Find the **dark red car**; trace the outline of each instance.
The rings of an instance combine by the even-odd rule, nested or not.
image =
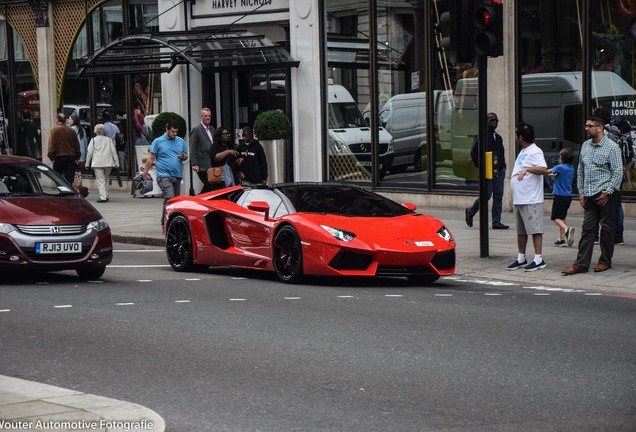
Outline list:
[[[25,270],[32,271],[50,271],[75,270],[79,277],[90,279],[99,278],[104,274],[106,267],[112,260],[113,249],[110,228],[99,212],[87,201],[63,178],[42,162],[30,158],[0,155],[0,272]]]

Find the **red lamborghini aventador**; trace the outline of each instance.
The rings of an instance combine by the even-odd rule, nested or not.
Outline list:
[[[274,271],[282,282],[297,283],[306,275],[343,276],[404,276],[417,283],[432,283],[441,276],[455,274],[455,242],[452,235],[442,222],[431,216],[416,213],[413,204],[400,204],[360,187],[346,184],[320,183],[290,183],[276,185],[272,188],[246,188],[237,186],[196,196],[179,196],[168,201],[165,222],[166,250],[169,263],[177,271],[189,271],[210,266],[226,266]]]

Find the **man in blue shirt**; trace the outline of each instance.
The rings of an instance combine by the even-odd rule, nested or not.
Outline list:
[[[185,142],[181,137],[177,136],[179,127],[176,121],[167,121],[165,134],[157,138],[152,142],[149,155],[146,161],[143,174],[143,181],[148,179],[148,171],[154,162],[156,166],[157,185],[161,188],[164,199],[164,203],[162,212],[161,225],[164,226],[165,212],[165,202],[169,199],[174,197],[180,195],[180,187],[183,174],[183,164],[188,158],[188,150]]]
[[[615,192],[620,191],[623,174],[623,168],[620,150],[617,144],[604,135],[604,119],[592,116],[586,120],[585,129],[589,139],[582,144],[577,172],[577,186],[579,193],[579,200],[584,209],[584,217],[577,258],[572,266],[561,271],[563,275],[570,275],[587,272],[590,267],[594,244],[594,239],[600,224],[601,230],[600,238],[601,256],[594,272],[602,272],[608,270],[611,266],[614,248],[614,235],[616,219],[616,197]]]

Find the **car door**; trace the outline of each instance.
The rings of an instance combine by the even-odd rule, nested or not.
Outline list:
[[[271,259],[272,250],[273,232],[275,221],[271,218],[277,215],[284,214],[286,209],[280,197],[271,190],[259,189],[255,189],[246,192],[245,196],[237,203],[247,210],[240,213],[227,214],[226,225],[230,242],[237,256],[237,260],[251,266],[258,265],[258,261]],[[267,220],[263,213],[253,211],[248,209],[249,202],[267,202],[271,208]]]

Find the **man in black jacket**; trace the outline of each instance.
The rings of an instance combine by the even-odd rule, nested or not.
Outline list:
[[[238,149],[239,154],[236,161],[238,166],[239,176],[243,185],[265,185],[267,181],[268,171],[266,155],[262,146],[259,141],[254,139],[252,128],[248,126],[243,128],[242,133],[243,141],[239,144]]]
[[[495,132],[498,125],[498,118],[496,114],[491,112],[487,114],[487,123],[488,125],[486,151],[493,152],[493,164],[498,168],[492,180],[486,180],[487,184],[487,193],[488,201],[493,196],[492,217],[492,229],[507,229],[510,227],[501,223],[502,207],[502,203],[504,191],[504,185],[506,170],[506,166],[504,149],[502,136]],[[473,219],[480,208],[480,201],[478,197],[471,206],[465,209],[465,221],[469,227],[473,227]],[[479,153],[478,136],[476,136],[471,149],[471,157],[476,167],[479,168]]]

